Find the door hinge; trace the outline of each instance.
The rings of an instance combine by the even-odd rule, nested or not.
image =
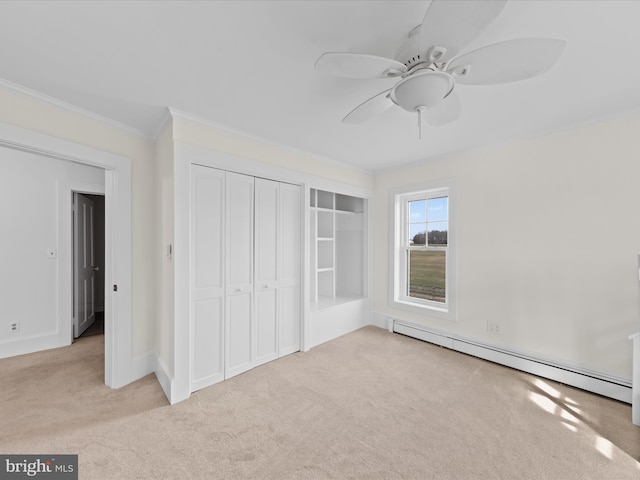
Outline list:
[[[118,289],[117,285],[113,285],[113,291],[116,292],[117,292]]]

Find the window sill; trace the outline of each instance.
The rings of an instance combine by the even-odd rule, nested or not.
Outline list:
[[[424,305],[408,301],[396,300],[390,301],[390,307],[434,317],[449,320],[456,320],[455,311],[449,306],[439,308],[439,307],[428,305]]]

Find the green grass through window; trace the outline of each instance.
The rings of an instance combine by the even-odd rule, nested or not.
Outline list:
[[[446,251],[409,251],[409,289],[408,296],[423,299],[444,303],[446,290]]]

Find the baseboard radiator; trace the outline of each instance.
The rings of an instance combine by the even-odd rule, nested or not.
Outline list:
[[[404,321],[388,318],[387,323],[387,329],[391,332],[398,333],[483,359],[512,368],[588,391],[624,402],[632,403],[632,385],[630,381],[570,366],[561,365],[548,360],[538,358],[490,345],[484,344],[443,332],[438,331]]]

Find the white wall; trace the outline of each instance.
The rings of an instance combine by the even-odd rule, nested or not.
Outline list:
[[[631,117],[538,138],[528,141],[389,171],[376,176],[375,197],[374,312],[523,352],[557,360],[562,363],[626,379],[631,379],[631,346],[627,336],[639,329],[637,255],[640,250],[640,223],[637,212],[640,202],[640,143],[637,139],[640,128],[640,117]],[[388,273],[389,190],[395,187],[454,178],[458,186],[458,319],[453,322],[390,308],[388,304]],[[499,335],[487,333],[488,321],[499,323],[502,331]]]
[[[71,344],[70,329],[72,318],[61,316],[61,302],[70,302],[71,288],[64,288],[68,280],[62,272],[70,271],[71,253],[71,233],[62,229],[70,226],[72,189],[82,185],[104,186],[105,177],[103,169],[73,163],[0,147],[0,219],[2,242],[0,253],[0,347],[0,357],[8,356]],[[10,333],[8,325],[13,322],[19,322],[19,331]],[[48,258],[48,249],[55,250],[55,258]]]
[[[362,170],[337,163],[333,163],[315,158],[301,152],[297,152],[274,144],[268,144],[242,135],[226,132],[198,121],[183,117],[174,113],[173,121],[174,129],[174,141],[180,142],[223,153],[227,153],[248,160],[303,173],[306,177],[311,176],[324,178],[353,186],[369,189],[373,188],[373,175]]]
[[[170,118],[157,140],[155,153],[156,198],[155,202],[156,222],[156,247],[159,266],[158,274],[156,278],[155,287],[158,294],[158,299],[155,338],[156,352],[165,370],[167,375],[173,375],[173,357],[174,353],[173,338],[174,324],[173,320],[174,300],[174,278],[173,253],[169,258],[167,250],[170,244],[173,252],[174,215],[173,162],[174,155],[173,130],[173,123]]]
[[[83,114],[31,96],[0,85],[0,121],[20,127],[126,157],[132,159],[132,246],[133,250],[132,309],[132,356],[136,356],[152,352],[155,347],[155,325],[156,295],[154,284],[157,263],[154,233],[154,203],[155,199],[154,154],[154,146],[152,142],[140,136],[109,125]]]

